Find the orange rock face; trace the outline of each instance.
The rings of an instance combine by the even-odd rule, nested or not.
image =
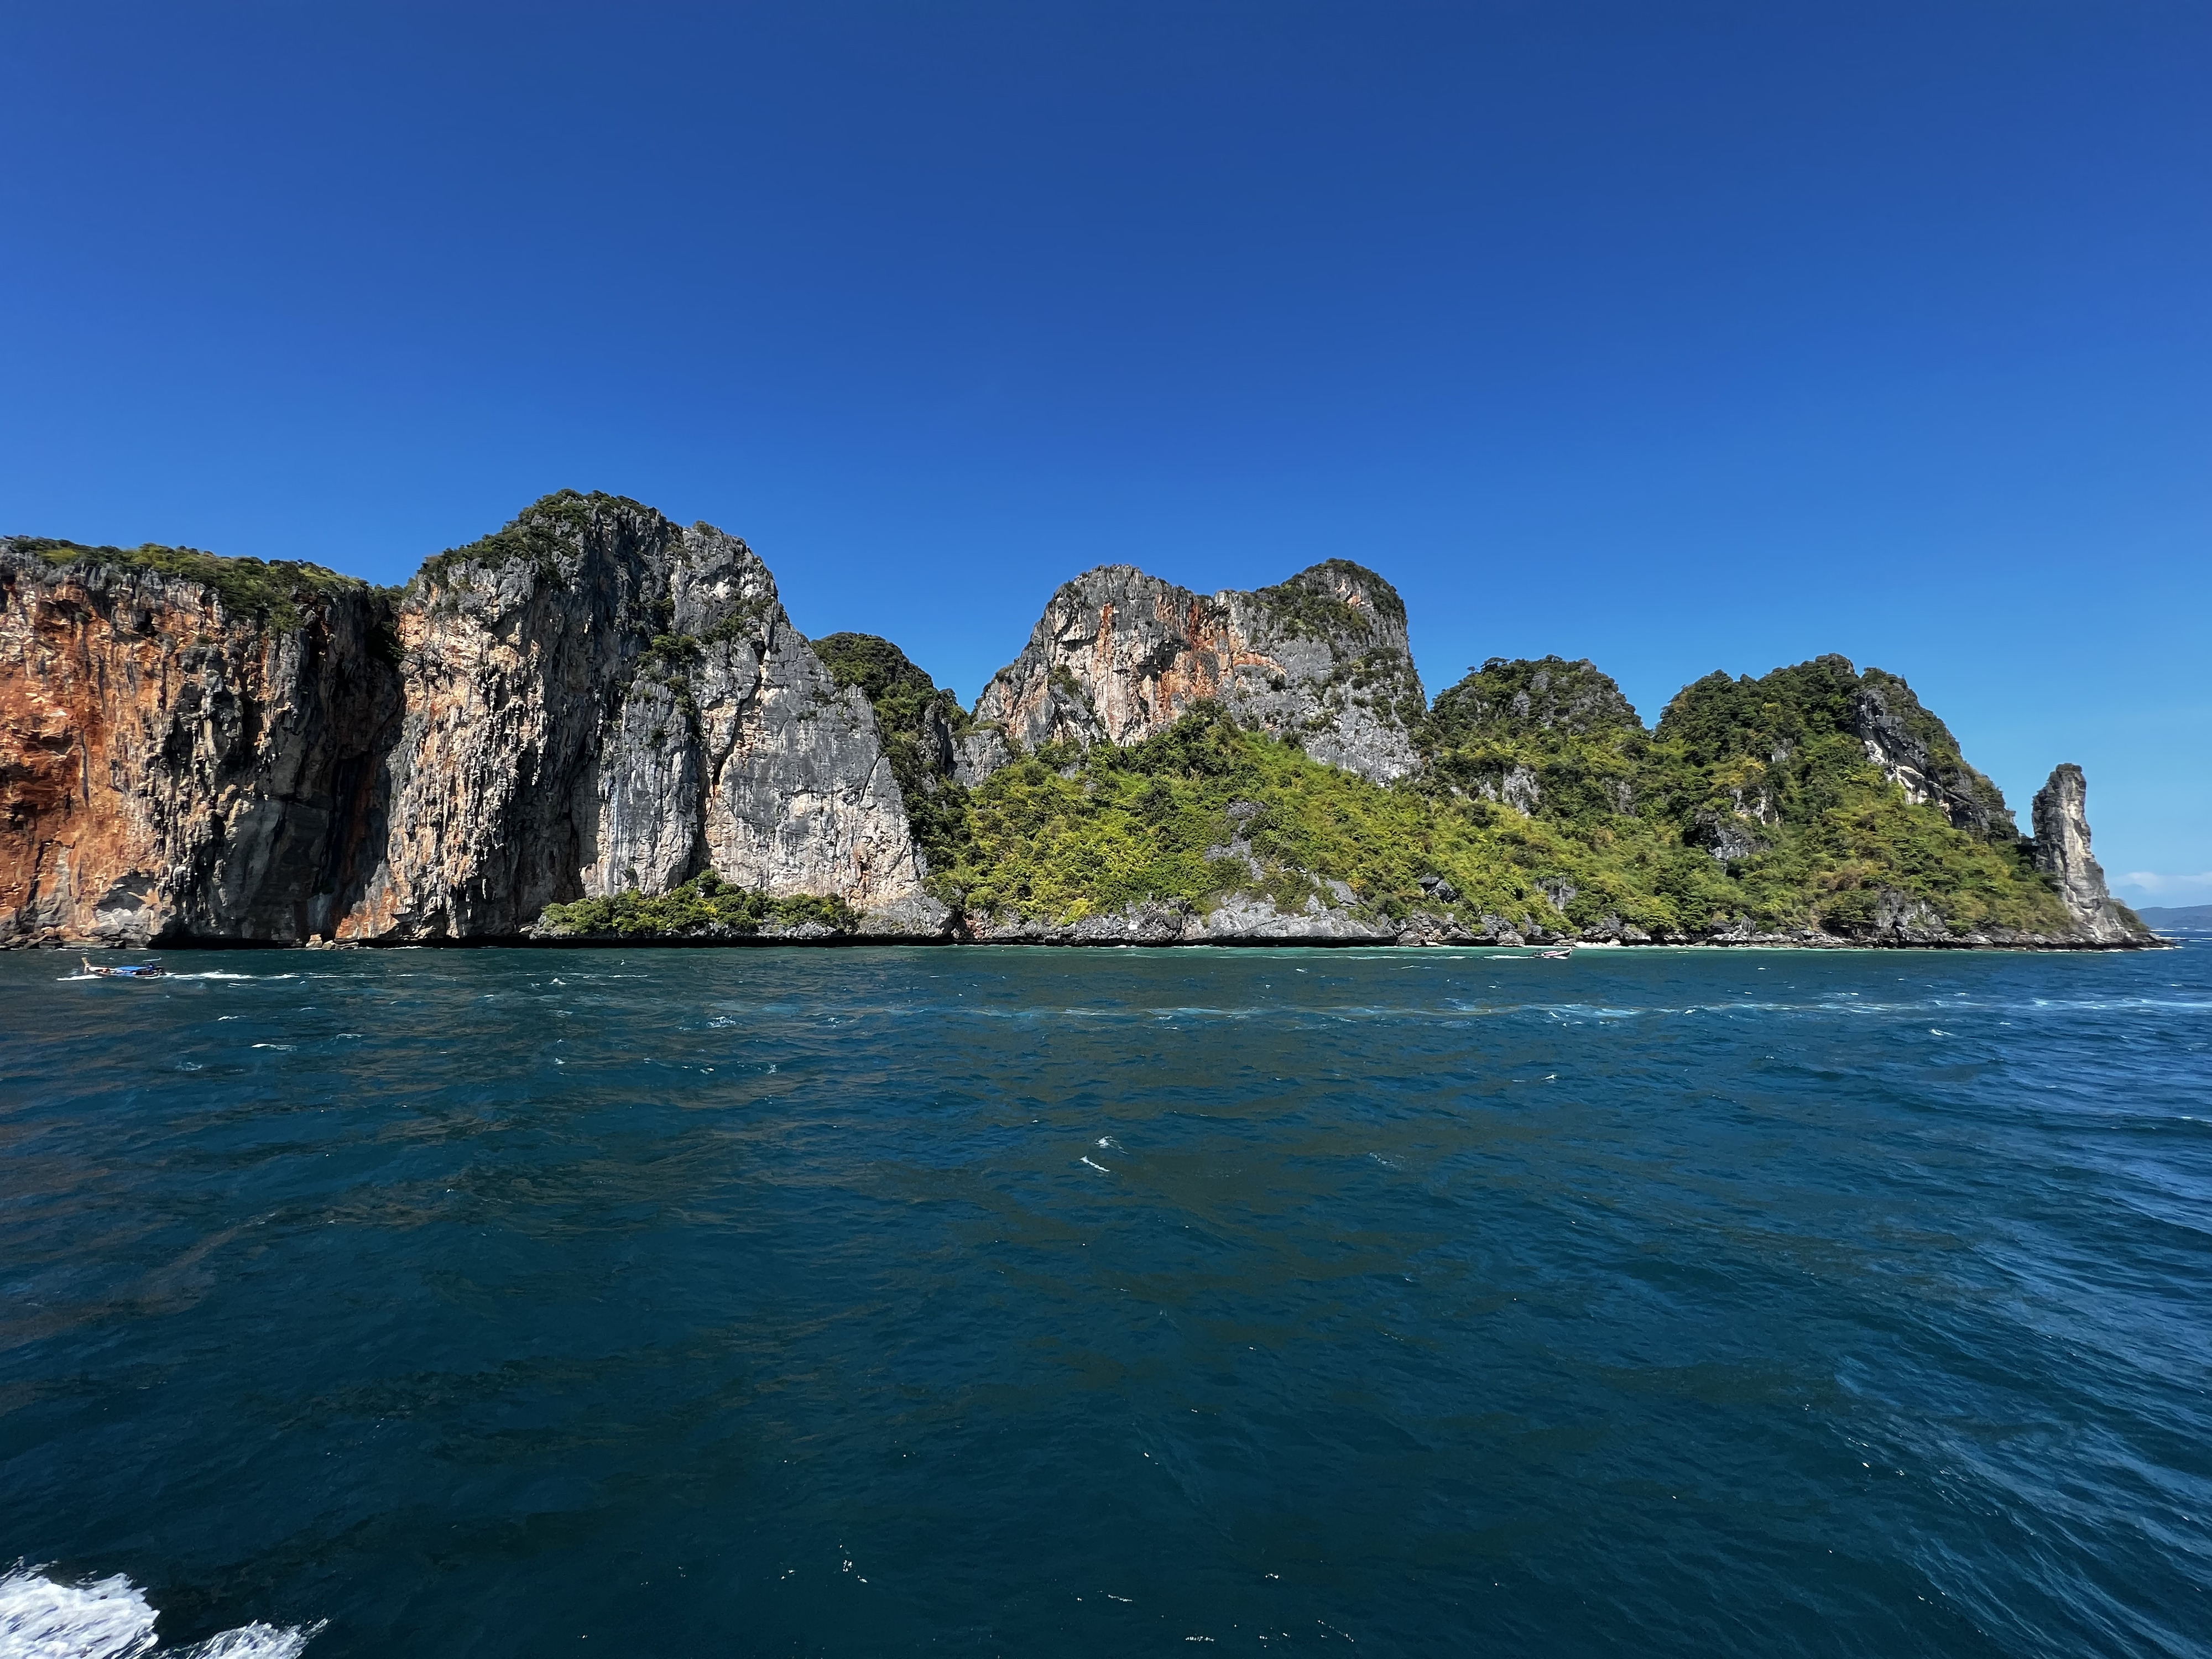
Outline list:
[[[0,943],[144,944],[167,935],[289,940],[331,928],[358,881],[363,844],[372,833],[373,752],[398,711],[396,675],[372,655],[375,604],[368,593],[332,600],[281,632],[231,611],[197,581],[99,565],[56,569],[11,549],[0,549]]]

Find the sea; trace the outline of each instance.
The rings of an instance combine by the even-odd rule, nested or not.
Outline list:
[[[168,952],[161,981],[98,980],[52,952],[0,956],[0,1656],[257,1659],[596,1655],[2194,1656],[2212,1649],[2212,945],[2134,954],[1583,949],[1566,962],[1505,950],[672,949]]]

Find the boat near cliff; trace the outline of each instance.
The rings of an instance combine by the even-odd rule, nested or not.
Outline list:
[[[618,497],[560,492],[494,534],[431,558],[404,588],[378,589],[313,565],[0,538],[0,945],[928,942],[1069,945],[1646,945],[2132,949],[2166,944],[2110,896],[2091,848],[2082,773],[2062,764],[2034,800],[2030,836],[1901,678],[1832,656],[1743,681],[1709,675],[1649,726],[1591,663],[1492,659],[1430,702],[1412,659],[1403,602],[1376,572],[1334,558],[1255,592],[1194,593],[1123,564],[1085,572],[1056,592],[1024,648],[966,709],[890,642],[849,634],[811,641],[790,623],[767,566],[741,539]]]

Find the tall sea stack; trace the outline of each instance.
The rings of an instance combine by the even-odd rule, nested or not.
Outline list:
[[[2086,815],[2086,779],[2079,765],[2062,763],[2032,802],[2035,866],[2054,883],[2063,902],[2083,933],[2096,943],[2136,943],[2149,932],[2132,911],[2110,897],[2102,868],[2092,855],[2090,831]]]

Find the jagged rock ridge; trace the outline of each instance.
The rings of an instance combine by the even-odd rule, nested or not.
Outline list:
[[[617,498],[550,497],[500,535],[429,562],[410,589],[400,615],[408,714],[392,761],[392,834],[385,879],[373,885],[362,927],[374,935],[526,932],[549,903],[629,890],[659,892],[710,866],[730,883],[773,892],[839,896],[865,911],[919,898],[921,878],[901,799],[864,698],[841,690],[786,617],[768,569],[744,543],[704,524],[680,528],[650,509]]]
[[[1954,827],[1987,840],[2016,836],[2016,825],[1995,783],[1965,763],[1955,738],[1942,721],[1923,706],[1903,679],[1871,666],[1861,675],[1852,697],[1851,730],[1864,745],[1868,757],[1914,804],[1932,803],[1942,808]]]

